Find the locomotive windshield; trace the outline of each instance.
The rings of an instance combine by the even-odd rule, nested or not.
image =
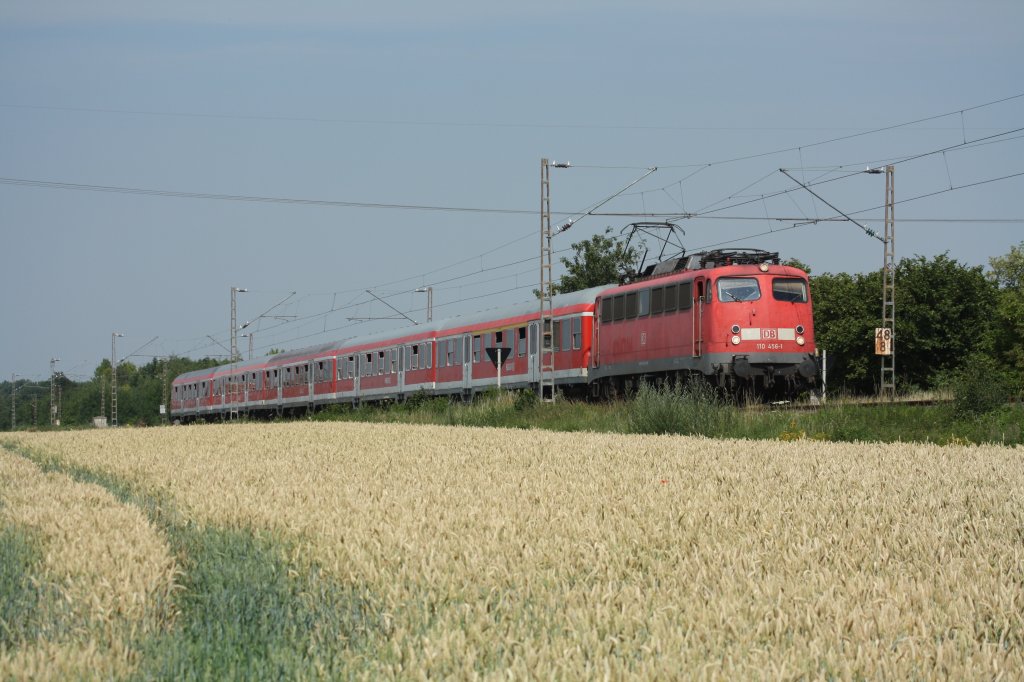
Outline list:
[[[731,302],[754,301],[759,299],[761,295],[758,280],[754,278],[725,277],[718,279],[718,297],[721,302]]]
[[[806,303],[808,299],[806,283],[802,279],[788,278],[775,278],[772,283],[773,297],[777,300],[798,303]]]

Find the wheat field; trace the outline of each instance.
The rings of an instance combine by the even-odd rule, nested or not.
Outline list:
[[[9,526],[46,529],[25,519],[19,492],[31,478],[34,503],[58,516],[78,503],[62,491],[80,485],[134,514],[136,530],[119,545],[100,538],[100,528],[77,530],[80,541],[46,558],[38,570],[52,577],[86,561],[101,577],[79,583],[107,612],[144,595],[156,605],[128,635],[102,638],[103,618],[88,620],[67,640],[112,658],[105,666],[116,676],[241,677],[676,678],[1020,678],[1024,673],[1024,453],[1018,448],[754,441],[351,423],[292,423],[12,434],[0,439],[0,518]],[[43,632],[34,640],[0,639],[0,671],[26,670],[51,643]],[[88,561],[89,543],[103,543],[115,561]],[[122,577],[122,565],[147,563],[146,579]],[[52,650],[52,665],[80,653]],[[225,625],[203,621],[216,611]]]

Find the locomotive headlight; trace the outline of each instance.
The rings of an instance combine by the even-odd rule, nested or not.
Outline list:
[[[734,335],[731,337],[731,341],[733,345],[739,345],[739,344],[741,340],[739,335]]]
[[[796,333],[800,335],[804,334],[805,330],[804,326],[802,325],[797,325],[795,329]]]
[[[769,268],[768,264],[766,263],[761,263],[759,267],[760,271],[764,273],[768,272]]]
[[[733,334],[737,334],[741,331],[739,325],[735,324],[731,327],[731,333]]]
[[[805,340],[803,336],[798,336],[796,339],[796,343],[800,346],[806,345],[805,344]]]

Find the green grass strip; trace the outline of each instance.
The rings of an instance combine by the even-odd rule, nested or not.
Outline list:
[[[172,631],[132,643],[142,658],[137,678],[178,680],[336,678],[362,669],[381,632],[381,621],[370,594],[360,586],[345,585],[324,574],[316,562],[287,559],[296,556],[296,540],[271,531],[200,526],[185,518],[168,499],[145,491],[110,474],[69,465],[53,457],[6,443],[0,445],[31,460],[45,470],[61,472],[80,482],[101,485],[123,503],[139,506],[164,533],[184,572],[175,601],[180,614]],[[1,562],[10,566],[11,578],[0,587],[5,602],[9,590],[18,616],[32,607],[32,595],[21,588],[35,563],[30,544],[10,535],[15,559]]]
[[[26,641],[33,639],[42,629],[38,616],[43,599],[38,582],[33,583],[32,576],[40,575],[43,562],[43,555],[38,539],[26,529],[12,524],[0,525],[0,651],[13,649]]]

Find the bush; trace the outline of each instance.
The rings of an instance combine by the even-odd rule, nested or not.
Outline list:
[[[1006,404],[1012,393],[1012,387],[1004,369],[1000,367],[989,356],[975,355],[970,357],[964,365],[956,374],[952,384],[954,399],[954,415],[959,419],[972,419],[980,415],[991,413]]]
[[[734,413],[731,407],[721,398],[713,387],[701,380],[696,379],[683,384],[679,383],[663,384],[658,386],[642,383],[633,399],[627,403],[627,418],[629,431],[634,433],[675,434],[689,434],[711,436],[726,435],[733,425]]]

